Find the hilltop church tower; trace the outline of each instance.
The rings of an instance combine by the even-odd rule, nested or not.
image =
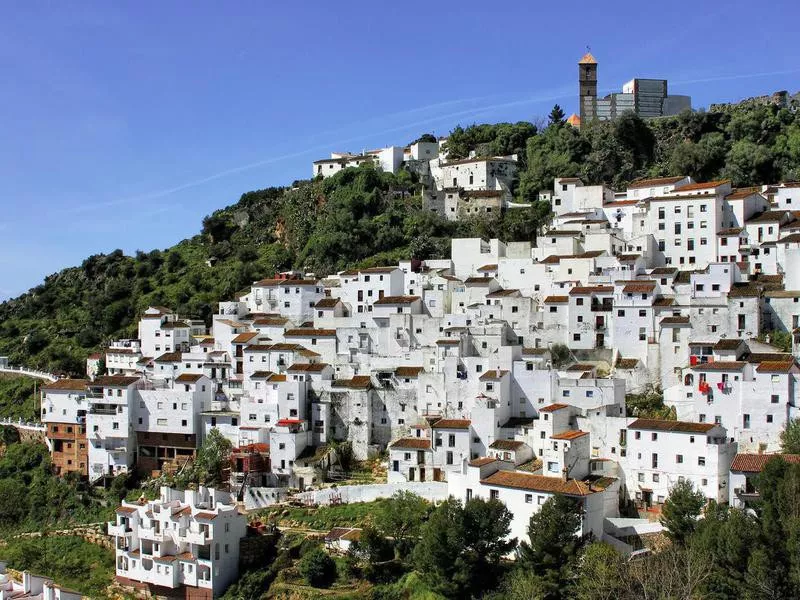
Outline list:
[[[597,71],[598,65],[596,59],[588,51],[580,60],[578,64],[579,70],[579,115],[581,124],[597,118]]]

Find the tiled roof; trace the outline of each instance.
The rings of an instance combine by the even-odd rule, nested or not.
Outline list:
[[[760,297],[761,291],[758,286],[748,284],[734,284],[730,289],[728,293],[728,298]]]
[[[479,379],[482,381],[495,381],[500,380],[509,372],[506,370],[494,369],[486,372],[481,375]]]
[[[716,426],[710,423],[702,423],[679,421],[656,419],[641,419],[641,418],[628,425],[628,429],[633,429],[680,432],[693,433],[703,433],[707,432]]]
[[[735,227],[733,228],[727,228],[721,229],[718,233],[719,236],[735,236],[740,234],[744,229],[740,227]]]
[[[564,371],[571,372],[580,372],[591,371],[596,367],[594,365],[586,363],[576,363],[567,367]]]
[[[712,188],[719,187],[725,184],[730,183],[730,180],[714,180],[716,181],[694,183],[681,186],[674,191],[681,193],[687,191],[702,190]]]
[[[736,189],[730,194],[725,197],[725,200],[735,200],[744,199],[753,195],[760,193],[759,189],[752,187],[748,188],[740,188]]]
[[[89,384],[90,386],[115,387],[126,387],[140,380],[140,377],[116,375],[118,376],[107,376],[99,377]]]
[[[331,385],[334,387],[342,387],[352,389],[371,389],[371,377],[367,375],[357,375],[349,379],[342,379],[334,380]]]
[[[713,346],[714,350],[736,350],[743,342],[743,340],[735,338],[731,338],[727,339],[721,339]]]
[[[777,458],[789,463],[800,464],[800,455],[794,454],[759,454],[737,453],[730,466],[730,471],[734,471],[748,473],[760,473],[769,461]]]
[[[559,477],[553,477],[513,471],[497,471],[480,482],[485,485],[496,486],[574,496],[588,496],[594,492],[587,483],[572,479],[564,481]]]
[[[419,300],[420,300],[420,296],[406,296],[403,295],[399,296],[386,296],[378,300],[373,304],[378,305],[389,305],[406,304],[410,304]]]
[[[624,358],[620,356],[615,363],[615,367],[619,369],[632,369],[636,368],[640,360],[636,358]]]
[[[326,297],[321,299],[315,304],[315,308],[334,308],[341,300],[337,298]]]
[[[523,356],[532,355],[537,356],[541,356],[546,354],[549,352],[548,348],[539,348],[523,347],[521,352]]]
[[[670,185],[677,183],[686,177],[683,176],[676,176],[672,177],[667,177],[635,180],[628,185],[628,189],[632,189]]]
[[[396,368],[394,372],[396,377],[416,377],[422,372],[424,372],[424,367],[420,366],[401,366]]]
[[[473,285],[479,285],[483,286],[486,285],[488,286],[490,282],[494,280],[493,278],[489,277],[469,277],[464,280],[464,284]]]
[[[185,373],[174,379],[178,383],[192,383],[196,382],[204,376],[203,374],[193,374]]]
[[[576,430],[569,430],[567,431],[552,435],[551,438],[555,440],[573,440],[590,434],[586,431]]]
[[[600,285],[596,286],[577,286],[572,288],[569,292],[569,296],[584,295],[590,295],[594,293],[601,294],[608,294],[613,293],[614,289],[612,286],[605,286]]]
[[[242,344],[247,342],[259,335],[258,332],[246,332],[237,335],[231,340],[233,344],[234,343]]]
[[[477,269],[478,272],[495,271],[499,268],[497,264],[488,264],[483,266],[482,266]]]
[[[253,324],[258,327],[259,326],[281,326],[287,323],[288,319],[284,317],[272,316],[270,317],[262,318],[258,318],[254,320]]]
[[[767,210],[758,215],[747,220],[747,224],[753,223],[757,223],[778,222],[782,220],[786,217],[788,211],[784,210]]]
[[[436,341],[437,346],[438,345],[456,345],[460,344],[460,340],[456,339],[440,339]]]
[[[195,519],[206,520],[212,520],[216,518],[217,514],[216,513],[202,512],[197,512],[194,517]]]
[[[789,373],[795,364],[794,360],[789,360],[787,361],[765,361],[760,363],[756,369],[757,372],[762,373]]]
[[[366,268],[357,270],[361,273],[372,274],[381,274],[390,273],[400,268],[396,266],[378,266],[374,267]]]
[[[519,294],[519,289],[506,289],[504,290],[498,290],[494,292],[487,294],[485,298],[490,298],[507,297],[514,296]]]
[[[404,449],[431,449],[431,440],[428,438],[418,438],[408,437],[399,439],[391,443],[389,447]]]
[[[558,296],[554,295],[552,296],[547,296],[544,300],[544,304],[557,304],[568,303],[569,299],[568,296]]]
[[[558,403],[554,403],[539,409],[539,412],[553,412],[567,408],[569,408],[567,404]]]
[[[741,371],[747,363],[743,361],[716,361],[697,365],[692,367],[692,370],[703,372],[713,371]]]
[[[284,337],[336,337],[336,329],[324,329],[304,328],[288,329],[284,333]]]
[[[689,324],[690,320],[688,316],[669,316],[661,319],[660,323],[662,326],[667,325],[678,325]]]
[[[181,352],[168,352],[161,355],[155,358],[155,362],[180,362],[182,358]]]
[[[481,457],[471,460],[468,464],[468,466],[475,467],[479,467],[487,465],[497,461],[497,459],[492,457]]]
[[[583,55],[583,57],[579,60],[579,64],[597,64],[596,60],[590,52],[588,52]]]
[[[469,429],[471,421],[467,419],[440,419],[433,424],[433,429]]]
[[[46,391],[54,390],[77,391],[85,391],[87,387],[88,381],[84,379],[60,379],[42,386],[42,389]]]
[[[656,286],[655,282],[649,281],[631,281],[624,286],[622,292],[625,293],[650,293],[654,291]]]
[[[511,440],[495,440],[489,447],[490,449],[515,451],[525,446],[525,443],[521,441]]]
[[[328,367],[327,363],[295,363],[290,366],[287,370],[287,372],[308,372],[317,373],[321,372]]]

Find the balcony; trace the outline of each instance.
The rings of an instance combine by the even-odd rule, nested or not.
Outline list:
[[[760,495],[757,491],[749,492],[741,488],[734,489],[736,497],[743,503],[754,502],[760,500]]]
[[[146,528],[140,526],[138,532],[138,537],[142,540],[147,540],[160,543],[164,541],[164,535],[161,531],[157,531],[153,528]]]
[[[104,415],[113,416],[119,414],[118,410],[114,407],[115,408],[107,408],[93,407],[89,409],[89,414],[96,415]]]
[[[119,525],[109,521],[108,526],[108,536],[124,536],[132,534],[132,530],[129,526],[125,525]]]
[[[208,540],[206,532],[196,532],[188,530],[181,538],[187,543],[196,544],[202,546],[207,544],[209,540]]]

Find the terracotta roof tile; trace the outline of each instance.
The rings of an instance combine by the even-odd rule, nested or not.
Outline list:
[[[567,431],[552,435],[551,438],[555,440],[572,440],[580,438],[590,434],[586,431],[576,430],[569,430]]]
[[[395,369],[394,373],[396,377],[417,377],[420,373],[424,372],[424,367],[420,366],[400,366]]]
[[[515,451],[525,446],[525,443],[521,441],[511,440],[495,440],[489,447],[490,449],[507,451]]]
[[[787,361],[764,361],[760,363],[756,369],[757,372],[762,373],[789,373],[795,365],[794,360],[789,360]]]
[[[546,406],[539,409],[539,412],[556,412],[556,411],[568,408],[567,404],[558,403],[554,403]]]
[[[376,305],[390,305],[407,304],[411,304],[421,299],[419,296],[386,296],[373,303]]]
[[[409,449],[431,449],[431,440],[428,438],[419,438],[410,437],[406,438],[402,438],[395,441],[390,444],[390,448]]]
[[[692,367],[692,370],[701,372],[730,371],[741,371],[747,363],[743,361],[716,361],[697,365]]]
[[[633,189],[662,186],[675,184],[684,179],[686,176],[676,176],[672,177],[667,177],[635,180],[628,185],[628,189]]]
[[[588,496],[594,492],[587,483],[572,479],[564,481],[559,477],[553,477],[513,471],[497,471],[480,482],[485,485],[505,487],[573,496]]]
[[[440,419],[433,424],[433,429],[470,429],[471,421],[467,419]]]
[[[730,471],[750,473],[760,473],[768,462],[773,459],[779,459],[789,463],[800,464],[800,455],[794,454],[757,454],[737,453],[730,466]]]
[[[87,389],[88,381],[84,379],[60,379],[45,385],[40,389],[47,391],[55,390],[74,391],[84,391]]]
[[[628,425],[628,429],[633,429],[695,433],[705,433],[714,428],[716,426],[711,423],[702,423],[679,421],[656,419],[642,419],[640,418]]]

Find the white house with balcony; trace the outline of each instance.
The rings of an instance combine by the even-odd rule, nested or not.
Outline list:
[[[240,539],[246,535],[246,518],[239,512],[234,499],[229,493],[201,486],[198,490],[181,491],[162,486],[159,498],[151,501],[125,502],[116,510],[116,519],[108,524],[108,534],[114,538],[116,578],[121,585],[163,596],[163,589],[173,590],[186,597],[208,599],[219,597],[238,577]]]

